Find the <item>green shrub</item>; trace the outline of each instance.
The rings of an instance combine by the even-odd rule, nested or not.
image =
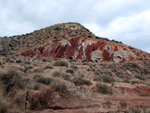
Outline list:
[[[97,82],[96,87],[97,92],[105,94],[109,94],[110,92],[110,91],[107,85],[101,84],[102,83],[98,83]]]
[[[64,61],[56,61],[54,64],[54,66],[64,66],[68,67],[68,63]]]

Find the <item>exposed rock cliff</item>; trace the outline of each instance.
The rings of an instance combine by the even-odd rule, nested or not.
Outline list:
[[[68,58],[78,60],[80,59],[85,60],[90,60],[111,61],[115,62],[128,61],[138,61],[144,54],[148,58],[149,58],[149,54],[140,50],[130,47],[119,42],[113,41],[108,40],[103,38],[97,37],[93,34],[87,29],[81,25],[77,23],[67,23],[63,24],[59,24],[39,30],[32,33],[20,36],[16,36],[9,38],[5,38],[1,39],[0,44],[0,50],[3,51],[10,51],[15,54],[17,55],[36,56],[34,55],[46,57],[63,58]]]

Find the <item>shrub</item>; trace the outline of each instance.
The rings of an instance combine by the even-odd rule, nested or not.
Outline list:
[[[124,80],[123,78],[123,83],[130,83],[129,79],[125,78]]]
[[[97,81],[102,81],[106,83],[112,83],[116,81],[110,76],[108,75],[100,75],[98,76],[97,76],[92,80]]]
[[[33,87],[34,90],[38,90],[40,86],[38,83],[35,83]]]
[[[36,73],[40,73],[43,72],[43,68],[36,68],[38,69],[34,69],[35,74]]]
[[[65,80],[70,80],[70,75],[56,71],[57,72],[55,72],[51,75],[54,77],[60,77],[64,79]]]
[[[112,77],[107,75],[103,75],[102,78],[103,82],[108,83],[113,83],[115,81]]]
[[[64,66],[68,67],[68,63],[64,61],[56,61],[54,64],[54,66]]]
[[[23,72],[27,72],[29,70],[33,68],[34,67],[28,66],[24,66],[24,68]]]
[[[83,78],[79,77],[75,77],[70,81],[72,82],[76,85],[92,85],[92,82]]]
[[[24,89],[25,85],[22,78],[17,71],[13,70],[9,69],[11,70],[8,70],[8,72],[2,72],[0,76],[0,81],[2,81],[2,85],[3,83],[6,91],[7,94],[11,88],[14,87],[20,89]]]
[[[64,74],[63,73],[56,71],[51,75],[54,77],[60,77]]]
[[[50,108],[50,107],[52,104],[52,99],[53,99],[51,95],[52,95],[52,91],[50,90],[45,90],[47,91],[43,91],[39,93],[37,93],[35,94],[30,96],[29,99],[29,108],[27,109],[36,110],[42,110],[48,108],[46,109]]]
[[[101,93],[106,94],[110,93],[110,91],[107,85],[101,84],[102,83],[98,83],[97,82],[96,87],[97,92]]]
[[[127,65],[133,68],[139,67],[138,66],[138,64],[134,62],[131,62],[127,63]]]
[[[72,65],[71,68],[75,70],[79,69],[78,68],[77,66]]]
[[[54,82],[55,80],[52,78],[45,77],[41,77],[37,79],[36,82],[43,84],[48,85]]]
[[[134,107],[130,108],[132,110],[129,110],[133,113],[141,113],[141,112],[140,108]]]
[[[143,75],[137,75],[136,73],[135,78],[142,80],[144,80],[145,79]]]
[[[61,30],[59,29],[61,28],[58,27],[54,28],[54,30]]]
[[[8,113],[8,108],[6,103],[2,101],[4,100],[0,99],[0,113]]]
[[[66,73],[69,73],[74,74],[74,71],[72,69],[68,69],[67,68]]]
[[[135,80],[133,81],[131,81],[131,85],[138,84],[139,82]]]

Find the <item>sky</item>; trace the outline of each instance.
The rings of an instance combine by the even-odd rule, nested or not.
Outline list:
[[[150,0],[0,0],[0,36],[8,36],[19,35],[29,33],[39,29],[60,23],[73,22],[77,22],[81,24],[86,27],[96,35],[100,37],[107,37],[108,39],[120,41],[127,45],[141,49],[145,51],[150,52],[150,7]]]

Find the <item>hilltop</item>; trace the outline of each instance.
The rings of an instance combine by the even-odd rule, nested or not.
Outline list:
[[[9,37],[10,38],[2,38],[0,41],[1,47],[0,45],[0,50],[8,53],[12,53],[17,55],[34,56],[52,57],[55,58],[70,58],[76,60],[80,59],[83,60],[90,60],[111,61],[117,62],[124,61],[140,61],[141,59],[145,59],[150,58],[150,54],[132,47],[126,45],[119,42],[113,40],[109,40],[106,38],[97,37],[86,28],[80,24],[78,23],[64,23],[62,24],[58,24],[39,30],[33,32],[25,35]]]

